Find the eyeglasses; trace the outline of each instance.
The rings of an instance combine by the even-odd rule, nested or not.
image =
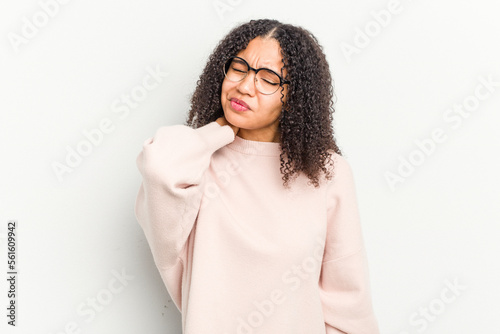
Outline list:
[[[243,58],[237,57],[230,57],[226,62],[224,66],[224,74],[227,79],[233,82],[239,82],[246,78],[246,77],[251,69],[255,72],[255,82],[256,88],[261,94],[269,95],[274,93],[284,84],[289,84],[290,82],[284,79],[274,71],[265,68],[253,69]]]

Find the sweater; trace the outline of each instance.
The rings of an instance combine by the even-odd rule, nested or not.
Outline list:
[[[155,265],[170,296],[181,313],[183,334],[379,334],[371,299],[366,251],[364,247],[352,171],[346,159],[332,150],[334,177],[317,188],[307,184],[308,178],[302,174],[290,182],[291,189],[284,188],[280,168],[280,143],[247,140],[237,136],[229,125],[220,125],[215,121],[195,129],[184,125],[162,126],[154,136],[145,141],[136,161],[142,180],[135,203],[135,214],[149,245]]]

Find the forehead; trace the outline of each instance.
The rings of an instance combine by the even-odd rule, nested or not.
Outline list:
[[[261,68],[263,67],[268,68],[280,73],[283,66],[282,56],[280,52],[281,48],[277,40],[273,39],[264,39],[261,37],[257,37],[250,41],[246,48],[240,51],[237,56],[246,60],[253,68]]]

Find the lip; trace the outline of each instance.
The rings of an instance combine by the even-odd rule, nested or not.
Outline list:
[[[241,100],[236,98],[231,98],[230,101],[233,102],[234,102],[241,105],[246,108],[246,109],[251,110],[251,109],[248,104]]]

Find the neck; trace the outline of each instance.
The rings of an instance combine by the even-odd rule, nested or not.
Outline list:
[[[260,131],[258,132],[250,130],[240,128],[237,134],[238,137],[248,140],[263,142],[274,142],[279,143],[281,138],[280,133],[279,131],[273,131],[275,132],[267,131],[264,132]]]

